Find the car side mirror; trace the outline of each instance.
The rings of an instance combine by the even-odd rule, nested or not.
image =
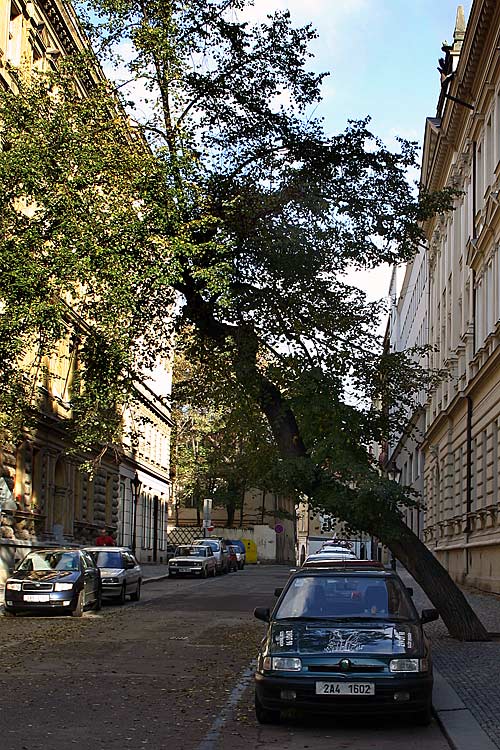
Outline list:
[[[438,610],[433,608],[427,609],[422,610],[421,617],[421,623],[423,624],[437,620],[439,618],[439,614]]]
[[[283,591],[283,587],[279,588],[275,588],[274,593],[275,597],[279,597]]]
[[[125,569],[133,569],[135,567],[135,563],[131,561],[128,561],[125,566]]]
[[[289,568],[289,573],[291,574],[297,572],[297,568],[291,568],[290,570]]]
[[[258,607],[254,609],[254,615],[256,618],[265,622],[269,622],[270,618],[270,608]]]
[[[413,587],[406,587],[407,591],[410,596],[413,596],[414,592]]]

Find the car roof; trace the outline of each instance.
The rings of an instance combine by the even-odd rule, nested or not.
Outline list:
[[[77,553],[81,551],[81,548],[67,547],[52,547],[48,548],[36,548],[29,551],[28,554],[35,553],[46,553],[51,552],[49,553],[60,552],[72,552]]]
[[[302,567],[297,572],[297,573],[306,568],[308,572],[314,570],[330,572],[334,570],[344,573],[357,573],[361,572],[366,573],[379,573],[388,572],[381,562],[369,560],[328,560],[324,559],[315,561],[314,560],[306,561]]]
[[[124,546],[95,546],[93,547],[87,546],[83,548],[86,551],[96,552],[105,551],[122,551],[126,552],[131,553],[131,548]]]

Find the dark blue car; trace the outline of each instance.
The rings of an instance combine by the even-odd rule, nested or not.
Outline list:
[[[91,555],[84,550],[63,548],[55,549],[38,549],[30,552],[18,566],[6,582],[4,612],[7,617],[23,612],[40,613],[49,610],[69,613],[73,616],[80,617],[89,605],[97,610],[101,608],[102,590],[100,571]]]
[[[429,645],[422,624],[438,618],[437,610],[425,610],[418,617],[409,592],[395,572],[386,570],[378,565],[365,565],[359,562],[303,568],[293,574],[282,592],[273,611],[262,608],[255,609],[255,617],[270,623],[260,651],[255,679],[255,703],[257,720],[261,723],[276,723],[283,709],[297,708],[309,712],[336,715],[382,713],[408,715],[417,723],[426,724],[430,722],[433,678]]]

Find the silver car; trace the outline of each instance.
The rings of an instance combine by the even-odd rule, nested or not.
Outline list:
[[[129,548],[123,547],[107,547],[100,546],[85,548],[94,558],[101,573],[102,587],[102,598],[116,598],[120,604],[124,604],[128,594],[132,601],[139,601],[143,574],[139,564]]]

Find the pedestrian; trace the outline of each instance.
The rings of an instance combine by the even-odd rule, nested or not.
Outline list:
[[[99,535],[96,539],[96,546],[114,546],[114,542],[113,537],[109,535],[105,527],[104,527],[99,530]]]

